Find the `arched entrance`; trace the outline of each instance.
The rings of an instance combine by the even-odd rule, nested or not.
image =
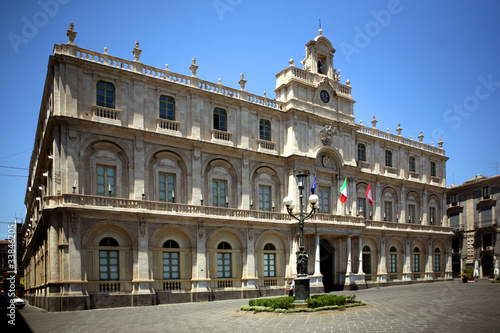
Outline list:
[[[325,239],[320,239],[320,270],[323,277],[323,281],[325,292],[329,292],[335,290],[334,261],[334,249],[329,241]]]

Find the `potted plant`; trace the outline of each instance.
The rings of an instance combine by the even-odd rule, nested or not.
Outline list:
[[[474,280],[473,275],[473,269],[471,268],[464,268],[463,267],[462,272],[459,276],[461,277],[463,282],[465,283],[469,281],[469,280],[472,281]]]

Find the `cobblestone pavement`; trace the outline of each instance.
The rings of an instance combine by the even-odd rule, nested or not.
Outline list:
[[[105,332],[244,332],[500,332],[500,284],[495,284],[483,279],[473,283],[466,283],[456,280],[452,281],[377,288],[352,292],[336,292],[340,294],[356,294],[358,300],[367,301],[367,306],[347,309],[343,311],[329,311],[310,313],[282,314],[245,312],[239,310],[241,306],[248,304],[248,300],[236,300],[195,303],[172,304],[144,307],[104,309],[56,313],[49,313],[29,305],[19,312],[35,333],[54,332],[90,332],[94,333]]]

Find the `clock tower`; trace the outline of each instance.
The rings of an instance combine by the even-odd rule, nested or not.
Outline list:
[[[313,40],[309,41],[306,45],[304,58],[300,63],[302,68],[296,67],[293,58],[289,62],[289,67],[277,74],[276,91],[275,89],[277,101],[283,102],[283,111],[298,110],[308,112],[331,118],[345,122],[354,123],[353,107],[354,101],[351,94],[350,80],[346,80],[345,84],[341,83],[341,77],[339,69],[334,68],[333,58],[336,51],[329,40],[321,34],[324,32],[320,28],[319,35]]]

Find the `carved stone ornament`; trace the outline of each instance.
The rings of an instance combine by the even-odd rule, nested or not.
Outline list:
[[[321,129],[319,133],[322,134],[322,138],[321,139],[324,145],[331,145],[333,136],[336,136],[337,134],[337,129],[332,126],[334,124],[332,123],[328,125],[326,125]]]
[[[139,49],[139,43],[137,40],[135,43],[135,47],[132,52],[134,56],[134,61],[139,61],[140,55],[142,51],[142,50]]]
[[[140,232],[141,236],[144,236],[145,235],[146,227],[146,222],[142,221],[140,223]]]
[[[330,161],[330,157],[327,155],[323,155],[322,159],[322,163],[323,167],[327,167]]]
[[[68,44],[73,45],[75,45],[74,42],[77,32],[74,31],[74,24],[72,23],[69,24],[69,29],[67,31],[68,41],[69,39]]]
[[[78,229],[78,219],[76,217],[72,217],[70,218],[71,224],[71,231],[74,233],[76,233]]]

